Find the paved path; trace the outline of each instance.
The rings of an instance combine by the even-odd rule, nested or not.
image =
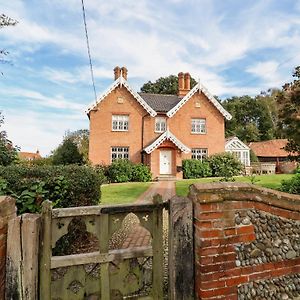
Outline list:
[[[139,197],[135,203],[142,203],[151,202],[154,195],[158,194],[162,195],[163,200],[168,200],[176,194],[175,187],[175,181],[161,181],[154,183]],[[134,231],[130,232],[127,237],[122,246],[122,248],[128,248],[146,246],[150,244],[151,240],[150,233],[144,228],[138,224],[134,227]]]

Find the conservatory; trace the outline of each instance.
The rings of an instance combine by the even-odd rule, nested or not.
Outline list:
[[[246,144],[241,141],[236,137],[231,137],[225,140],[225,151],[231,153],[241,161],[241,163],[245,166],[250,166],[250,149]]]

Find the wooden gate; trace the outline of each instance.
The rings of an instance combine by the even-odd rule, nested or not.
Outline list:
[[[109,206],[110,207],[97,206],[56,209],[52,209],[50,201],[44,201],[42,211],[42,228],[41,235],[42,239],[40,251],[40,274],[39,287],[40,299],[46,300],[85,299],[100,299],[104,300],[115,299],[163,299],[163,233],[162,214],[165,204],[160,201],[148,204]],[[87,231],[97,237],[99,244],[99,251],[90,253],[61,256],[53,256],[52,252],[58,240],[68,233],[68,226],[73,219],[79,217],[84,222]],[[138,218],[141,225],[150,232],[152,239],[152,245],[141,247],[113,250],[109,250],[109,241],[114,233],[121,228],[124,217],[133,212]],[[144,264],[149,261],[152,268],[145,269]],[[144,287],[151,282],[147,289]]]

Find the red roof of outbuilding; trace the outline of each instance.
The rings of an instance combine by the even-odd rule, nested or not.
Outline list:
[[[288,140],[286,139],[274,139],[276,140],[272,140],[257,142],[250,142],[249,146],[256,156],[261,157],[287,157],[290,153],[283,149],[287,144]]]

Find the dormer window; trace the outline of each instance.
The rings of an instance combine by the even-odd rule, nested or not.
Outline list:
[[[155,132],[160,133],[161,133],[166,131],[166,118],[162,117],[156,117],[155,120]]]
[[[112,115],[112,131],[128,131],[129,125],[129,116],[127,115]]]

